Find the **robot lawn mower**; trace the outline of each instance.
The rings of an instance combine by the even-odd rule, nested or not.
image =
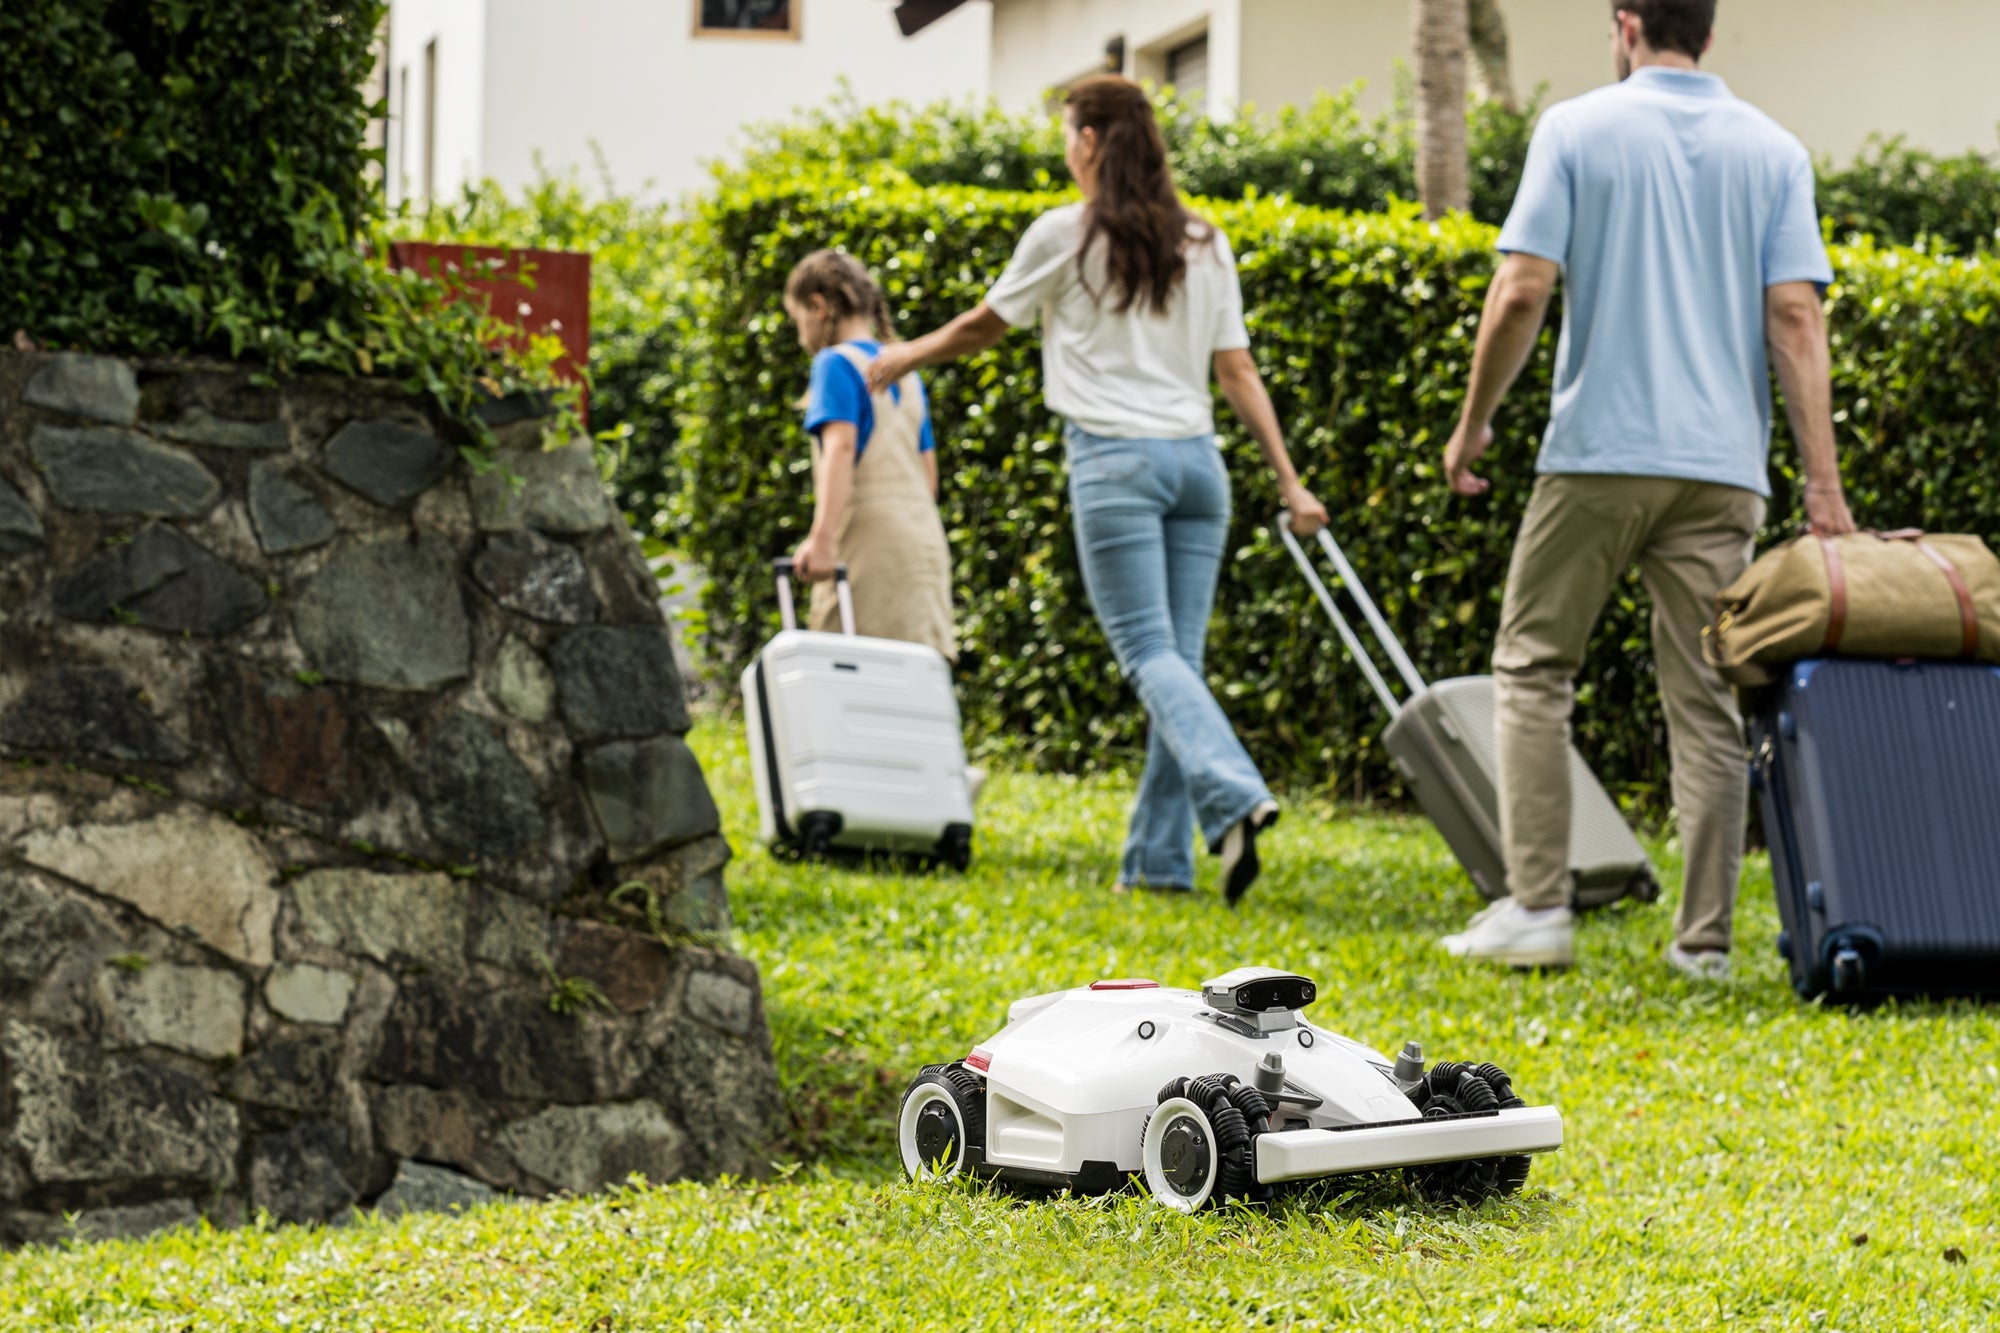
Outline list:
[[[1473,1202],[1518,1191],[1529,1171],[1529,1154],[1560,1148],[1563,1122],[1554,1107],[1525,1105],[1497,1066],[1439,1062],[1426,1071],[1419,1043],[1411,1041],[1394,1062],[1353,1040],[1313,1026],[1297,1013],[1317,997],[1312,980],[1268,968],[1245,967],[1204,983],[1202,990],[1167,989],[1150,980],[1112,980],[1020,1000],[1010,1007],[1007,1025],[959,1062],[924,1067],[904,1096],[899,1121],[900,1160],[914,1179],[944,1179],[960,1173],[1090,1194],[1113,1191],[1137,1174],[1156,1201],[1188,1213],[1231,1198],[1268,1200],[1276,1183],[1400,1167],[1428,1198]]]

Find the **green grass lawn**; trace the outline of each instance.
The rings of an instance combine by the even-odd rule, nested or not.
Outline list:
[[[1922,1003],[1855,1015],[1799,1005],[1772,947],[1776,924],[1764,862],[1747,875],[1736,985],[1700,990],[1664,966],[1670,904],[1600,913],[1580,931],[1578,967],[1548,977],[1469,971],[1444,959],[1431,942],[1477,907],[1438,836],[1422,821],[1296,806],[1267,842],[1266,875],[1237,915],[1209,891],[1184,900],[1116,899],[1108,891],[1131,781],[995,775],[971,875],[898,875],[783,865],[756,848],[747,763],[732,720],[708,718],[695,736],[740,857],[729,873],[740,947],[759,963],[803,1164],[770,1181],[627,1190],[608,1197],[327,1229],[262,1227],[0,1257],[0,1328],[267,1329],[1205,1328],[1967,1330],[2000,1326],[2000,1008]],[[1569,1146],[1540,1159],[1521,1198],[1472,1210],[1418,1204],[1393,1175],[1327,1182],[1265,1207],[1181,1218],[1136,1197],[1046,1200],[900,1183],[891,1145],[893,1110],[916,1065],[962,1055],[1019,996],[1120,974],[1187,986],[1244,962],[1286,966],[1322,983],[1313,1019],[1390,1051],[1414,1035],[1432,1058],[1491,1059],[1512,1071],[1524,1095],[1562,1108]],[[1656,848],[1671,886],[1679,874],[1670,844]]]

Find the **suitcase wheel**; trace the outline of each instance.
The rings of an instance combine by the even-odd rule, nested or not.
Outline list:
[[[1866,985],[1866,963],[1861,954],[1852,949],[1840,949],[1832,958],[1832,988],[1836,994],[1844,995],[1860,991]]]
[[[972,831],[969,825],[955,823],[947,826],[934,852],[938,859],[960,873],[968,871],[971,861],[971,843]]]
[[[842,822],[838,814],[827,812],[814,812],[803,816],[798,820],[799,840],[802,853],[809,858],[822,858],[832,850],[832,839],[840,830]]]

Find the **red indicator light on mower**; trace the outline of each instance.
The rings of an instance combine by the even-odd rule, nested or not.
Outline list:
[[[1101,979],[1091,983],[1089,989],[1093,991],[1109,991],[1155,989],[1161,988],[1156,981],[1140,978]]]
[[[990,1054],[982,1050],[975,1049],[966,1057],[964,1064],[968,1067],[986,1073],[990,1067]]]

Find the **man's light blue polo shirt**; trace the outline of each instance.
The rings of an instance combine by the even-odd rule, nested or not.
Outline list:
[[[1726,484],[1769,495],[1766,468],[1772,417],[1764,317],[1765,288],[1785,282],[1833,280],[1816,215],[1812,161],[1799,141],[1708,73],[1648,66],[1624,81],[1551,107],[1535,130],[1518,195],[1498,242],[1500,250],[1538,256],[1563,265],[1563,316],[1551,417],[1537,467],[1540,472],[1661,476]]]

